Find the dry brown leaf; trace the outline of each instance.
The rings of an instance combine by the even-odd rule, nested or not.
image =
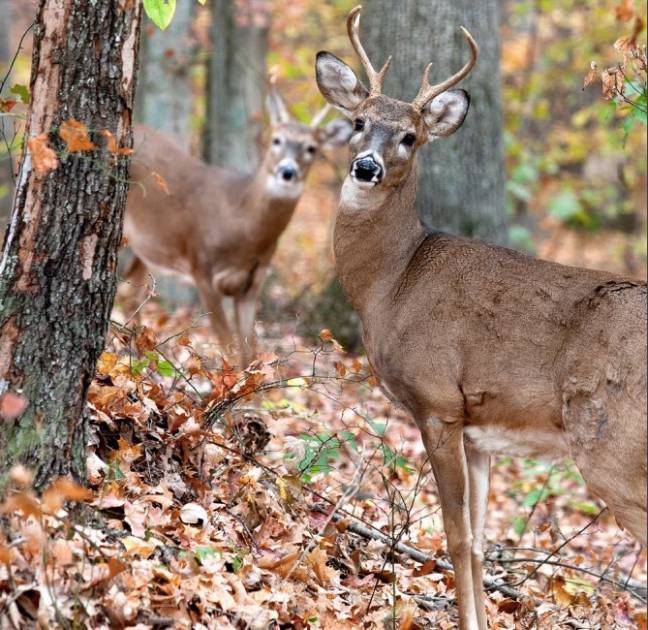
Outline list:
[[[615,8],[615,16],[617,20],[625,22],[630,20],[635,14],[635,10],[633,4],[633,0],[622,0]]]
[[[411,630],[414,624],[415,613],[416,611],[416,606],[409,604],[404,607],[401,612],[399,616],[400,620],[399,630]]]
[[[0,545],[0,563],[7,564],[11,563],[11,553],[9,548],[4,545]]]
[[[31,138],[27,142],[28,148],[31,155],[32,163],[37,174],[44,175],[58,166],[58,159],[56,153],[48,144],[48,134],[43,133]]]
[[[148,351],[152,351],[156,347],[157,343],[155,332],[149,326],[142,326],[139,330],[135,338],[135,344],[139,353],[143,354]]]
[[[16,418],[24,412],[28,404],[28,400],[24,396],[11,392],[7,392],[0,397],[0,418],[11,421]]]
[[[598,73],[598,65],[595,61],[591,61],[590,69],[584,79],[583,85],[583,89],[589,86],[595,79]]]
[[[10,513],[21,510],[26,517],[31,516],[38,518],[41,514],[41,509],[34,497],[30,494],[26,492],[20,492],[6,499],[6,500],[0,507],[0,513]]]
[[[171,194],[166,180],[159,173],[152,171],[151,174],[153,178],[156,183],[167,195]]]
[[[121,155],[133,155],[133,149],[124,147],[120,147],[117,143],[116,139],[112,133],[108,129],[104,129],[101,133],[106,139],[106,147],[109,152],[114,154]]]
[[[602,92],[603,96],[610,99],[623,94],[625,89],[623,73],[619,67],[612,67],[614,68],[609,68],[603,71],[601,75],[602,87]]]
[[[92,492],[88,489],[81,486],[69,478],[59,477],[43,492],[42,499],[43,508],[45,512],[54,513],[62,507],[65,501],[87,501],[92,499]]]
[[[70,119],[61,123],[59,130],[59,135],[66,144],[67,149],[70,153],[97,149],[96,145],[91,141],[88,134],[88,130],[85,124],[74,119]]]
[[[325,564],[329,558],[323,548],[317,547],[306,556],[305,561],[306,565],[311,568],[318,582],[322,586],[327,586],[329,583],[333,574],[333,570]]]
[[[420,577],[428,575],[434,572],[436,568],[436,560],[432,558],[427,560],[426,560],[422,566],[414,569],[412,573],[412,577]]]

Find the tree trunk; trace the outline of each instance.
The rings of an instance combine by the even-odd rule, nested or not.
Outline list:
[[[101,130],[110,130],[120,147],[132,146],[131,124],[141,8],[140,2],[105,0],[41,0],[34,35],[31,84],[32,99],[25,138],[45,134],[59,156],[59,166],[45,174],[37,168],[37,151],[24,147],[11,221],[0,263],[0,394],[16,393],[28,400],[26,410],[15,419],[0,422],[0,484],[13,464],[19,462],[35,470],[35,486],[40,489],[54,477],[71,473],[83,479],[85,467],[86,425],[85,397],[104,343],[115,289],[117,252],[121,237],[123,212],[127,193],[129,157],[100,149],[68,152],[56,132],[64,121],[75,119],[85,124],[95,145],[105,146]]]
[[[162,31],[149,22],[143,29],[140,56],[136,110],[136,119],[151,127],[174,135],[185,150],[189,152],[191,135],[192,89],[190,72],[193,47],[191,31],[195,0],[182,0],[177,3],[172,22],[166,30]],[[156,294],[173,305],[198,303],[198,298],[196,289],[171,277],[158,274],[156,278]]]
[[[499,243],[507,241],[504,188],[505,176],[502,140],[502,117],[499,62],[500,58],[498,0],[405,0],[394,10],[393,0],[367,0],[363,14],[362,38],[375,67],[380,67],[389,53],[395,57],[384,84],[384,93],[402,100],[411,100],[419,89],[424,66],[432,60],[434,64],[430,81],[435,83],[446,78],[459,69],[469,57],[469,49],[458,27],[463,25],[472,33],[480,48],[479,60],[471,75],[459,85],[471,95],[471,106],[465,122],[460,130],[450,138],[440,140],[420,151],[418,160],[419,174],[418,200],[420,216],[433,228]]]
[[[195,1],[183,1],[177,3],[172,22],[166,30],[162,31],[149,22],[143,29],[140,56],[136,110],[136,119],[155,129],[161,130],[176,136],[180,144],[188,151],[190,142],[192,100],[192,89],[190,77],[192,49],[191,28]]]
[[[252,171],[258,161],[258,142],[263,126],[263,117],[266,77],[265,64],[270,16],[270,0],[212,0],[212,53],[208,67],[207,118],[204,156],[209,163],[236,168],[243,171]]]
[[[0,116],[0,234],[3,234],[9,219],[13,189],[12,162],[11,156],[6,144],[12,140],[14,123],[12,118],[7,116]],[[10,26],[12,22],[12,8],[10,0],[0,0],[0,82],[4,78],[8,70],[11,58],[10,45]],[[5,85],[2,96],[4,97],[9,85]]]

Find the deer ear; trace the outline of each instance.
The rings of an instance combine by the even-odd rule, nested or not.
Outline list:
[[[454,133],[463,123],[469,108],[470,102],[470,98],[468,94],[465,90],[459,89],[444,92],[431,100],[422,111],[423,119],[428,131],[428,141],[432,141],[439,137],[445,137]]]
[[[282,97],[274,86],[275,85],[271,85],[268,90],[266,101],[266,107],[270,117],[271,126],[275,126],[282,123],[286,123],[290,121],[290,114],[286,104]]]
[[[337,118],[332,120],[319,130],[319,136],[321,144],[323,148],[330,148],[346,144],[349,140],[353,132],[353,126],[349,120],[345,118]]]
[[[316,79],[320,91],[329,104],[335,107],[347,117],[351,117],[360,103],[366,99],[369,94],[368,90],[357,77],[352,69],[341,60],[331,53],[322,51],[317,54],[316,61]]]

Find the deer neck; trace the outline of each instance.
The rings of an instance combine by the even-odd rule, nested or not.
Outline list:
[[[252,242],[261,253],[273,248],[280,236],[287,226],[293,214],[300,197],[301,189],[288,194],[276,189],[270,173],[262,165],[251,178],[248,189],[245,193],[242,205],[245,209],[246,224],[246,237]]]
[[[427,233],[419,218],[416,208],[416,168],[414,164],[406,181],[396,189],[385,191],[361,188],[348,175],[343,184],[335,228],[334,243],[336,266],[342,285],[355,308],[362,314],[392,291],[394,284],[405,270],[413,255]]]

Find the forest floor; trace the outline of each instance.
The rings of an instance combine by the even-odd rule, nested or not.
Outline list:
[[[202,318],[193,319],[185,308],[169,316],[150,303],[144,307],[146,326],[134,332],[115,323],[89,396],[92,436],[88,459],[91,492],[59,481],[38,500],[28,489],[29,475],[18,468],[13,475],[17,492],[4,507],[4,542],[0,547],[0,627],[125,628],[456,628],[454,584],[448,561],[435,487],[417,431],[409,419],[382,396],[362,357],[346,354],[327,331],[310,347],[292,334],[288,325],[265,330],[260,359],[242,373],[223,363]],[[516,592],[489,590],[488,613],[493,628],[645,628],[646,555],[586,491],[577,472],[569,464],[500,459],[494,463],[486,535],[487,574]]]

